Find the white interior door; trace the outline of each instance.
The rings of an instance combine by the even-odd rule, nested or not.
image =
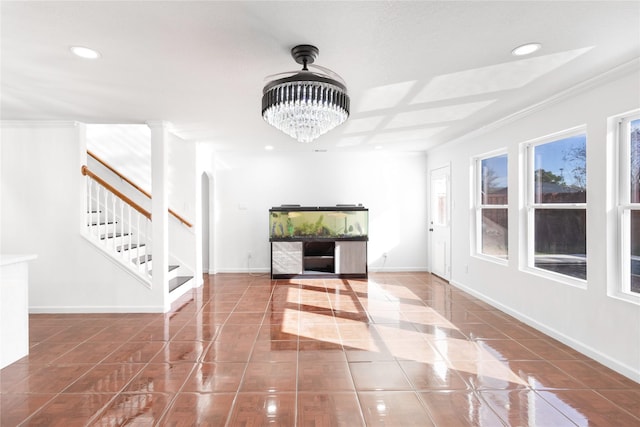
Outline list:
[[[446,166],[437,169],[433,169],[430,173],[430,221],[429,226],[431,246],[430,255],[430,264],[432,273],[437,275],[448,281],[450,278],[450,258],[451,254],[450,241],[450,167]]]

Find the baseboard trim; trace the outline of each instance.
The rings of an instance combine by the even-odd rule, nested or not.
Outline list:
[[[464,291],[492,306],[512,316],[526,324],[563,343],[564,344],[589,357],[636,382],[640,383],[640,372],[632,367],[620,362],[581,342],[524,314],[512,309],[493,299],[457,281],[450,281],[451,285]]]
[[[368,272],[371,273],[393,273],[410,272],[408,273],[415,272],[430,272],[426,267],[378,267],[380,268],[373,267],[369,267]]]
[[[246,269],[248,268],[240,269],[228,268],[230,269],[219,269],[215,272],[217,273],[221,273],[246,274],[255,274],[253,273],[259,274],[270,273],[270,269],[268,268],[254,268]]]
[[[29,314],[97,314],[120,313],[124,314],[129,313],[164,313],[164,306],[29,306]]]

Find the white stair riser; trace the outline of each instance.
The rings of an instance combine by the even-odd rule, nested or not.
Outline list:
[[[141,257],[147,256],[146,250],[146,246],[139,247],[139,251],[135,248],[131,250],[117,251],[114,256],[125,259],[132,263],[137,265],[135,261]]]

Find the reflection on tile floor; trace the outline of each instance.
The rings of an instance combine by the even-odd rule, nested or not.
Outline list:
[[[224,274],[206,277],[205,285],[178,300],[169,314],[144,314],[30,315],[31,354],[0,371],[0,425],[100,425],[261,426],[464,426],[640,426],[640,385],[622,376],[427,273],[371,274],[368,280],[270,280],[267,275]]]

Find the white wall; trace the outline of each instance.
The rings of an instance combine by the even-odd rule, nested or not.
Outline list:
[[[610,166],[614,163],[612,141],[607,139],[607,118],[640,107],[640,73],[634,69],[569,97],[494,130],[436,149],[429,153],[428,164],[433,167],[451,161],[452,179],[452,199],[455,204],[452,219],[452,261],[451,282],[493,304],[626,375],[640,382],[640,306],[607,296],[607,284],[613,279],[611,249],[615,244],[615,226],[611,221],[614,208],[611,203],[613,186]],[[587,130],[588,178],[587,240],[588,250],[588,287],[584,289],[522,271],[519,266],[524,264],[524,217],[521,202],[523,195],[519,188],[518,167],[520,143],[584,124]],[[507,267],[471,255],[469,240],[473,233],[470,190],[471,157],[506,147],[509,157],[509,206],[510,258]]]
[[[424,154],[380,152],[363,153],[313,152],[280,153],[271,151],[262,153],[217,153],[215,176],[215,251],[215,264],[218,272],[270,271],[270,249],[268,223],[268,209],[283,204],[299,204],[303,206],[332,206],[338,204],[362,204],[369,209],[369,235],[368,258],[370,271],[382,269],[386,271],[418,271],[427,269],[427,215],[426,158]],[[381,254],[387,252],[388,258],[383,267]]]
[[[169,215],[169,238],[170,264],[177,262],[181,267],[180,275],[194,275],[198,284],[202,283],[200,266],[198,266],[196,251],[201,251],[200,247],[196,242],[196,196],[198,176],[196,165],[196,144],[171,135],[168,146],[168,185],[169,207],[192,225],[190,228],[171,215]]]
[[[37,254],[38,258],[30,264],[29,303],[31,312],[163,311],[162,295],[152,292],[81,236],[81,227],[86,218],[82,211],[83,203],[86,198],[84,191],[84,179],[79,170],[85,159],[84,126],[74,123],[3,122],[1,129],[1,185],[0,252],[4,254]]]
[[[151,193],[151,133],[149,127],[145,124],[87,124],[87,149],[111,165],[117,166],[117,170],[147,192]]]

